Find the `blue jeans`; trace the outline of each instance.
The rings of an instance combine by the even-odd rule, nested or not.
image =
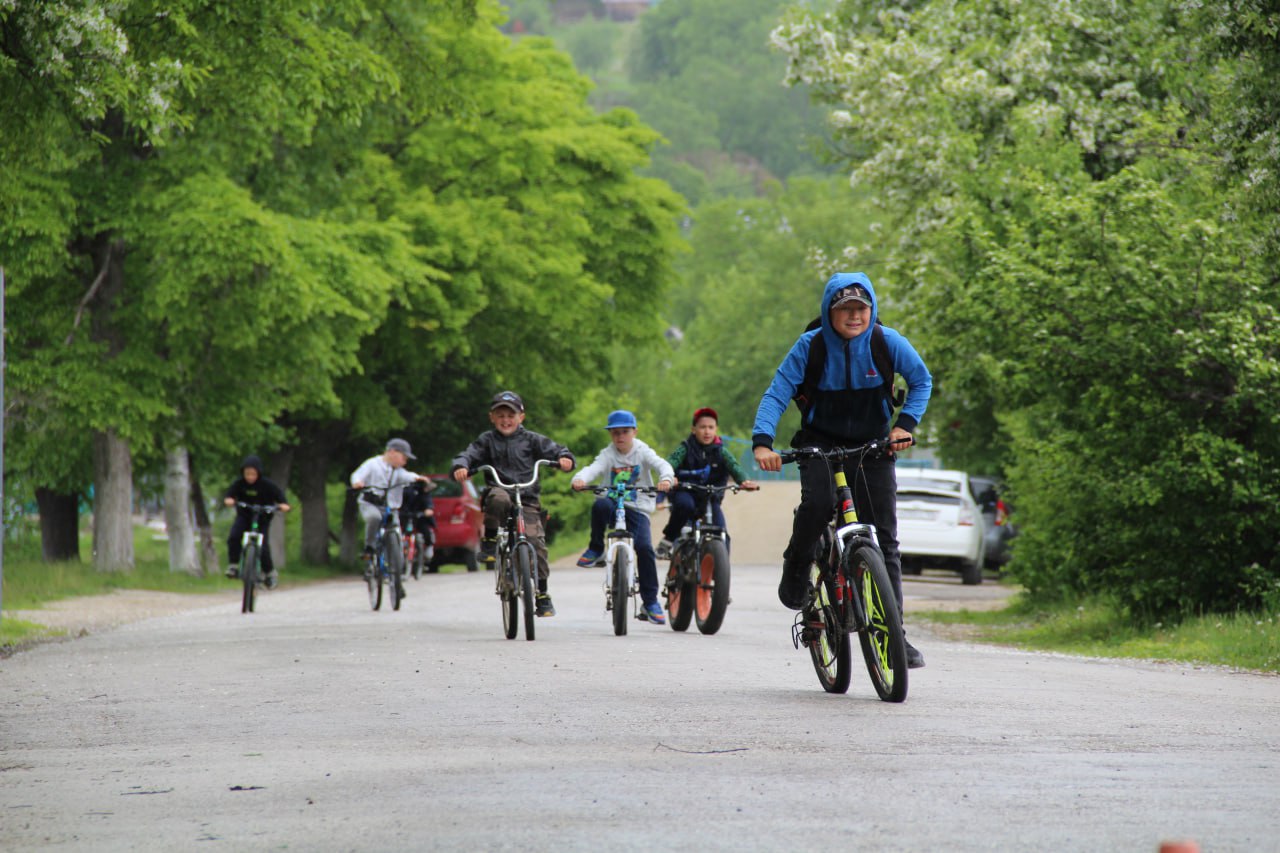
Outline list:
[[[669,494],[670,505],[669,520],[663,529],[663,538],[673,542],[677,539],[683,526],[692,524],[694,520],[702,517],[697,498],[710,499],[707,495],[696,495],[690,492],[676,489]],[[711,499],[714,501],[713,510],[713,522],[722,528],[727,528],[719,499]]]
[[[639,585],[643,602],[647,605],[658,601],[658,583],[655,551],[652,547],[649,516],[645,513],[630,507],[625,507],[626,527],[633,535],[633,545],[636,552]],[[615,510],[613,501],[599,496],[592,506],[591,527],[589,550],[604,554],[604,533],[607,528],[612,528]]]

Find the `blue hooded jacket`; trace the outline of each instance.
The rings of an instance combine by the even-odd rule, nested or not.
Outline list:
[[[779,365],[773,380],[760,401],[753,428],[753,446],[772,447],[778,423],[804,379],[811,342],[816,335],[823,334],[827,352],[825,364],[812,405],[804,419],[803,428],[834,442],[854,444],[889,436],[893,411],[883,392],[883,380],[877,372],[871,350],[872,331],[878,316],[878,301],[869,278],[861,272],[835,274],[827,281],[821,301],[821,327],[802,334]],[[912,433],[923,416],[932,390],[932,378],[925,364],[906,338],[891,328],[881,326],[895,372],[904,377],[908,388],[906,400],[897,418],[896,425]],[[869,327],[848,341],[831,327],[829,307],[835,293],[853,284],[865,288],[872,302]]]

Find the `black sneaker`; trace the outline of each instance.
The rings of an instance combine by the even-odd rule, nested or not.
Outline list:
[[[545,593],[539,593],[536,597],[535,615],[539,617],[550,617],[556,615],[556,611],[549,594]]]
[[[275,589],[278,583],[278,575],[277,571],[273,569],[265,574],[263,580],[267,590]]]
[[[925,662],[922,653],[908,642],[905,641],[907,665],[909,669],[921,668],[925,666]]]
[[[496,563],[496,550],[497,544],[496,539],[488,538],[481,539],[478,561],[484,564],[492,564]]]
[[[232,565],[228,567],[225,573],[225,577],[233,579],[238,579],[240,575],[239,574],[238,565]]]
[[[784,564],[781,580],[778,589],[779,601],[787,608],[793,610],[802,610],[808,598],[810,585],[804,569],[797,569]]]
[[[669,559],[671,556],[673,543],[670,539],[663,538],[656,547],[656,557],[659,559]]]

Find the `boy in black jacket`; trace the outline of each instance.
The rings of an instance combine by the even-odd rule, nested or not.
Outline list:
[[[571,471],[577,461],[569,449],[545,436],[524,428],[525,409],[521,396],[511,391],[503,391],[492,397],[489,416],[493,429],[484,432],[452,461],[452,476],[459,482],[465,481],[474,469],[487,464],[496,469],[503,481],[509,484],[531,480],[537,460],[557,461],[562,471]],[[541,507],[539,500],[540,486],[536,483],[521,492],[521,502],[524,509],[526,534],[534,546],[538,564],[538,592],[535,612],[536,616],[555,616],[555,610],[548,592],[549,567]],[[490,487],[483,498],[484,526],[481,560],[489,565],[494,562],[497,530],[504,523],[512,501],[506,490]]]
[[[225,505],[233,507],[239,502],[257,505],[273,505],[282,512],[287,512],[290,508],[284,491],[272,481],[262,476],[262,464],[259,457],[250,454],[243,461],[241,467],[241,478],[232,483],[225,493],[223,500]],[[253,516],[251,511],[238,507],[236,511],[236,517],[227,540],[229,565],[226,575],[231,578],[238,578],[243,534],[250,529]],[[264,537],[260,557],[264,582],[268,589],[276,587],[278,576],[274,568],[269,545],[269,518],[260,517],[260,531]]]

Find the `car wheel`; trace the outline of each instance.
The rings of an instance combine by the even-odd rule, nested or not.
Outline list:
[[[970,563],[966,562],[962,564],[961,573],[962,583],[965,585],[977,585],[982,583],[983,579],[983,559],[980,557],[977,561]]]

